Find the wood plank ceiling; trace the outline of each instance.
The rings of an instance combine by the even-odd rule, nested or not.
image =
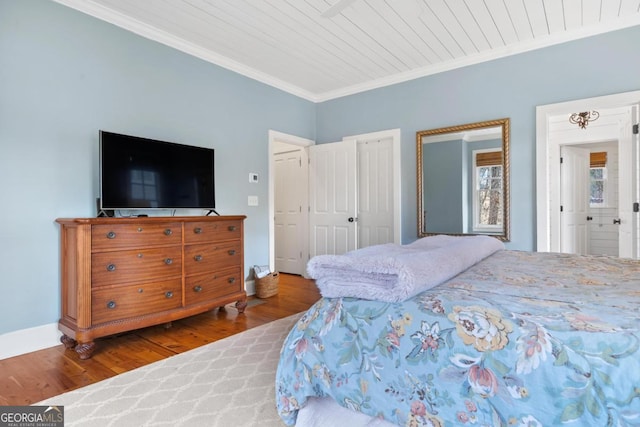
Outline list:
[[[247,76],[316,102],[330,99],[516,53],[640,24],[640,0],[143,0],[54,0],[60,3]]]

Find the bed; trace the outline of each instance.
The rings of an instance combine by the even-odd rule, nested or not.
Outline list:
[[[640,262],[633,260],[605,257],[499,250],[443,283],[398,302],[381,301],[351,297],[323,297],[303,315],[285,340],[276,374],[276,395],[278,412],[286,425],[294,425],[305,411],[316,411],[304,420],[314,419],[314,425],[323,425],[317,417],[348,413],[368,419],[366,423],[341,425],[455,426],[462,425],[495,426],[548,426],[565,424],[579,426],[640,426]]]

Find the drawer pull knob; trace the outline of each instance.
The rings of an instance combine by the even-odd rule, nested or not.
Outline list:
[[[230,226],[228,228],[229,231],[234,231],[236,230],[236,226],[234,225]]]
[[[107,238],[110,239],[115,239],[116,235],[116,233],[112,231],[109,231],[106,235]]]
[[[138,227],[137,230],[138,232],[142,232],[143,230],[143,228],[142,227]]]
[[[139,288],[138,291],[138,293],[143,293],[144,292],[143,288]]]
[[[108,309],[114,309],[116,306],[116,302],[112,300],[110,301],[108,301],[106,305]]]
[[[173,293],[172,291],[168,291],[165,293],[165,297],[167,298],[171,298],[173,297]]]
[[[198,285],[199,286],[196,286],[192,289],[196,292],[200,292],[202,291],[202,287]]]
[[[166,258],[164,261],[166,265],[171,265],[173,261],[171,258]]]
[[[108,272],[109,271],[112,272],[116,270],[116,265],[114,264],[108,264],[106,268]]]
[[[195,255],[194,258],[195,261],[198,262],[202,261],[203,258],[202,255]]]
[[[164,233],[167,236],[171,236],[172,234],[172,230],[170,229],[166,229],[165,228]]]
[[[236,251],[233,249],[232,249],[228,251],[228,254],[231,255],[231,256],[236,254]]]
[[[234,278],[236,277],[231,277],[229,278],[228,279],[228,283],[232,284],[233,283],[234,283],[236,279]]]
[[[201,234],[202,232],[202,228],[198,227],[195,227],[197,228],[193,228],[195,229],[193,230],[195,234]]]

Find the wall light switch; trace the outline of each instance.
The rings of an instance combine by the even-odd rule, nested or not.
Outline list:
[[[259,179],[259,177],[257,173],[250,173],[249,176],[249,182],[252,183],[258,183]]]
[[[248,206],[258,206],[258,196],[248,196]]]

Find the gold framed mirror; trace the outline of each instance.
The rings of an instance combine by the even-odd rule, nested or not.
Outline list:
[[[420,131],[416,132],[418,237],[438,234],[461,235],[476,235],[481,234],[493,236],[503,241],[510,240],[509,150],[510,118],[504,118],[441,128]]]

